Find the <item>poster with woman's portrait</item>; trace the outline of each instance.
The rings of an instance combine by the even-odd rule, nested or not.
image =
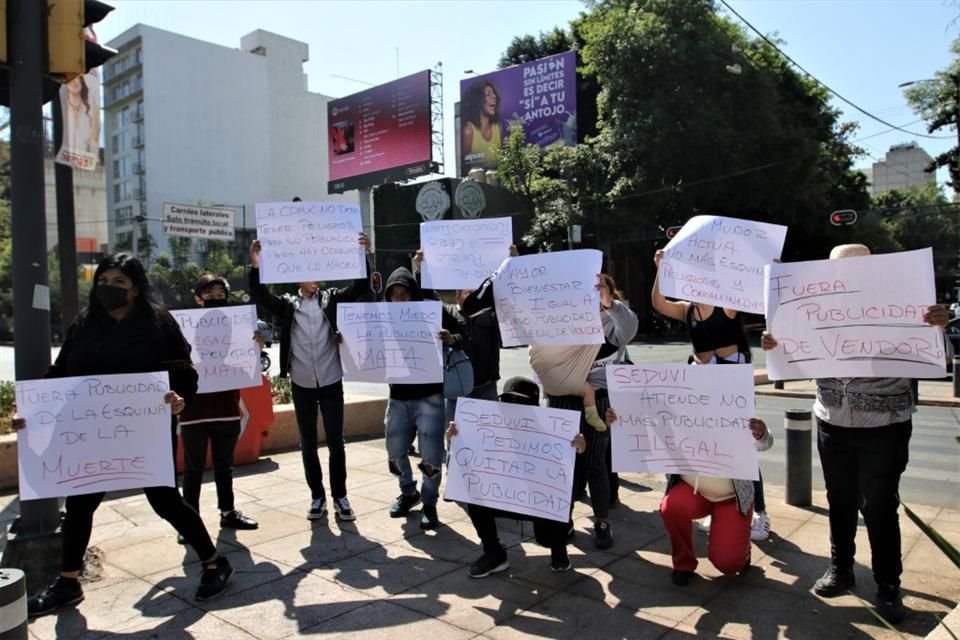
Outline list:
[[[79,76],[60,88],[60,99],[63,117],[63,140],[56,156],[56,161],[74,168],[91,171],[96,169],[99,156],[100,122],[100,84],[98,71],[94,69],[89,73]]]

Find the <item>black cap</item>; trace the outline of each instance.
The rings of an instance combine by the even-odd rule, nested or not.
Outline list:
[[[198,298],[207,289],[216,285],[222,286],[227,294],[228,296],[230,293],[230,287],[229,283],[225,278],[211,274],[203,274],[196,282],[194,286],[194,293]]]
[[[508,379],[503,386],[503,391],[499,397],[500,402],[531,405],[539,405],[540,395],[539,387],[534,381],[524,377],[518,376]]]

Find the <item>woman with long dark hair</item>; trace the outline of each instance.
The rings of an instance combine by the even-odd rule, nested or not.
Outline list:
[[[462,139],[463,166],[466,170],[474,166],[487,168],[496,163],[503,138],[499,110],[501,98],[499,92],[491,82],[484,81],[473,84],[464,95],[461,112],[463,122]]]
[[[104,258],[97,267],[88,305],[71,326],[58,358],[45,377],[120,374],[165,371],[169,373],[171,390],[164,397],[174,416],[180,413],[196,394],[198,377],[190,359],[190,348],[175,321],[163,306],[157,302],[143,266],[137,258],[122,254]],[[78,580],[91,534],[94,514],[106,494],[99,492],[67,497],[62,529],[61,573],[57,579],[40,594],[29,599],[28,612],[31,617],[49,614],[64,606],[79,603],[85,597]],[[200,585],[195,596],[198,601],[206,600],[222,593],[233,571],[227,559],[219,555],[198,513],[185,503],[174,486],[144,487],[144,493],[155,512],[170,523],[198,553],[203,565]],[[16,417],[13,426],[19,430],[28,426],[23,418]],[[175,418],[171,419],[171,442],[176,438]]]

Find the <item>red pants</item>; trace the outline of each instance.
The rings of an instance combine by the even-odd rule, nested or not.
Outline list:
[[[743,570],[749,560],[751,551],[750,530],[752,519],[752,506],[747,514],[740,513],[735,497],[716,504],[693,492],[693,487],[683,481],[679,481],[665,494],[660,506],[660,513],[671,542],[673,569],[681,571],[694,571],[698,564],[693,544],[693,520],[711,515],[708,549],[708,556],[711,562],[721,573],[729,575]]]

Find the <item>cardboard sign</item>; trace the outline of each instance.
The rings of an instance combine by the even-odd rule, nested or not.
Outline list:
[[[260,274],[262,283],[296,283],[300,282],[350,280],[367,277],[367,269],[363,249],[358,243],[359,235],[363,230],[358,204],[344,202],[281,202],[256,204],[257,237],[261,241]]]
[[[608,365],[606,373],[611,406],[619,417],[611,427],[613,471],[625,471],[696,475],[753,480],[758,479],[758,458],[749,424],[750,419],[756,415],[752,365],[723,365],[697,366],[666,364],[644,365]]]
[[[458,433],[450,440],[449,461],[445,498],[563,522],[569,521],[575,452],[571,442],[579,431],[580,413],[573,411],[463,398],[458,398],[455,417]]]
[[[261,385],[260,366],[260,349],[253,338],[256,327],[256,309],[254,305],[174,310],[169,311],[178,324],[185,338],[192,348],[191,357],[199,375],[198,393],[206,393],[257,386]]]
[[[787,230],[785,226],[718,216],[695,216],[688,221],[666,247],[659,269],[659,288],[664,296],[757,314],[763,313],[764,266],[780,258]]]
[[[167,372],[89,376],[24,381],[16,382],[15,389],[18,413],[26,419],[26,428],[18,434],[19,488],[21,499],[26,500],[155,486],[175,486],[170,407],[163,398],[170,389]]]
[[[574,250],[507,258],[499,268],[494,279],[495,305],[504,346],[533,345],[569,345],[602,344],[604,339],[599,307],[599,295],[595,287],[602,262],[602,252],[595,250]]]
[[[838,377],[885,377],[944,378],[946,353],[943,331],[924,322],[923,314],[936,301],[932,251],[928,249],[881,255],[769,265],[766,284],[767,306],[767,329],[778,342],[777,348],[765,354],[768,374],[772,380]]]
[[[420,244],[424,257],[421,268],[422,287],[440,290],[467,289],[476,288],[482,281],[493,273],[509,255],[512,242],[512,218],[504,218],[467,220],[442,220],[420,223]]]
[[[439,337],[442,326],[442,304],[438,301],[414,302],[351,303],[338,305],[338,328],[342,337],[340,352],[345,381],[409,384],[428,383],[441,383],[443,379],[442,344]]]

